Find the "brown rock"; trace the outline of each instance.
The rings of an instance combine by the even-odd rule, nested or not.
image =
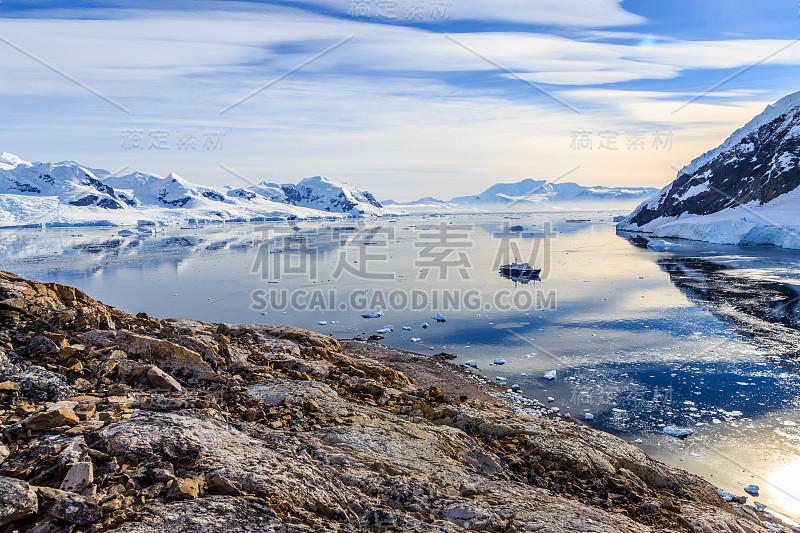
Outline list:
[[[190,478],[179,478],[170,482],[169,488],[167,492],[167,500],[172,501],[194,499],[198,497],[199,493],[199,487],[196,481]]]
[[[11,381],[5,381],[0,384],[0,391],[5,392],[16,392],[20,390],[20,385]]]
[[[51,407],[49,410],[33,414],[23,421],[22,424],[25,429],[38,430],[50,429],[67,425],[72,426],[77,425],[80,421],[70,405],[66,402],[59,402]]]
[[[147,377],[150,383],[154,388],[158,389],[175,391],[179,392],[183,390],[179,382],[171,376],[156,366],[152,366],[147,372]]]
[[[49,339],[55,343],[59,348],[64,348],[68,346],[67,336],[63,334],[53,333],[43,333],[43,336]]]
[[[61,490],[73,492],[80,492],[91,484],[94,480],[93,466],[92,462],[79,462],[68,465],[69,469],[60,487]]]
[[[0,308],[5,308],[7,309],[24,311],[27,310],[27,305],[24,299],[20,298],[11,298],[0,301]]]

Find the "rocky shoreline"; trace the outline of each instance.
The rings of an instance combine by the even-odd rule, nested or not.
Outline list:
[[[450,531],[631,532],[791,532],[740,501],[725,502],[705,480],[651,459],[639,449],[615,437],[578,424],[525,416],[504,405],[446,361],[408,354],[362,342],[340,342],[317,333],[288,327],[209,323],[129,314],[107,306],[72,287],[31,281],[0,271],[0,533],[73,531],[166,532]]]

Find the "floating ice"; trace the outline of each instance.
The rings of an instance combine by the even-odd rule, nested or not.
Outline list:
[[[594,419],[594,415],[591,413],[585,413],[584,418],[584,420],[592,420]]]
[[[324,321],[319,321],[319,325],[327,325],[327,321],[326,321],[322,320]]]
[[[393,326],[385,326],[384,328],[377,330],[377,333],[385,334],[393,331]]]
[[[523,358],[526,359],[532,358],[535,354],[533,353],[531,354],[529,354],[523,355]]]
[[[754,501],[754,507],[757,512],[763,512],[767,507],[765,504],[761,503],[756,501],[755,503]]]
[[[529,375],[526,373],[521,373],[520,375],[524,377],[526,377]]]
[[[744,491],[753,496],[758,496],[759,492],[759,486],[751,484],[744,488]]]
[[[421,341],[421,338],[412,337],[410,340],[415,343]]]
[[[664,427],[663,432],[671,436],[678,438],[684,438],[694,433],[694,431],[690,429],[684,428],[679,428],[671,425]]]
[[[634,443],[641,444],[643,443],[643,440],[641,439],[636,439],[634,442]]]
[[[384,315],[383,314],[382,312],[374,312],[376,313],[372,313],[362,314],[361,317],[367,319],[374,318],[378,318]]]
[[[445,322],[446,320],[446,318],[440,313],[438,313],[430,318],[434,319],[438,322]]]
[[[556,400],[552,397],[547,397],[547,401],[549,402],[553,402]]]
[[[470,367],[476,368],[478,363],[474,360],[468,360],[470,361],[466,361],[465,364]]]
[[[494,362],[495,365],[502,365],[506,363],[506,361],[502,358],[495,358],[493,362]]]
[[[425,322],[421,324],[421,327],[424,329],[429,327],[429,324],[426,322]]]
[[[732,501],[735,496],[735,495],[731,493],[718,488],[717,491],[718,493],[723,499],[724,500],[728,502]]]
[[[519,384],[514,384],[511,386],[511,390],[515,392],[519,391],[521,387],[520,386]]]
[[[408,326],[404,326],[403,325],[402,330],[406,331],[410,331],[411,329],[412,328]]]
[[[702,455],[697,453],[694,453],[694,452],[690,454],[693,458],[702,458]]]
[[[549,370],[542,375],[544,379],[552,381],[556,379],[557,374],[556,370]]]

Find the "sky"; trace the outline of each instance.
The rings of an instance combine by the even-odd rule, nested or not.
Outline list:
[[[669,2],[604,0],[475,0],[151,1],[78,0],[70,1],[0,1],[0,96],[2,103],[0,149],[30,161],[72,161],[122,174],[138,170],[161,174],[176,173],[193,182],[217,186],[266,181],[285,183],[320,174],[371,191],[377,198],[407,201],[426,196],[445,198],[478,193],[493,184],[531,178],[594,185],[663,187],[692,159],[713,148],[771,103],[800,89],[800,5],[792,1],[674,0]]]

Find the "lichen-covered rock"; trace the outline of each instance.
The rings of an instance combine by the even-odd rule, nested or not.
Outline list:
[[[73,492],[80,492],[91,484],[94,479],[93,463],[89,461],[73,463],[68,465],[69,469],[60,487],[61,490]]]
[[[289,525],[277,518],[274,512],[266,505],[253,499],[245,499],[226,496],[212,496],[203,499],[168,503],[154,503],[148,506],[142,522],[128,523],[113,531],[117,533],[310,533],[311,529],[307,527]]]
[[[0,527],[9,523],[37,513],[38,511],[38,500],[36,492],[34,488],[24,481],[0,476]]]
[[[85,497],[74,493],[46,487],[38,487],[38,492],[44,501],[43,505],[46,513],[60,520],[79,525],[85,525],[94,522],[100,518],[101,514],[101,509],[97,504]]]

